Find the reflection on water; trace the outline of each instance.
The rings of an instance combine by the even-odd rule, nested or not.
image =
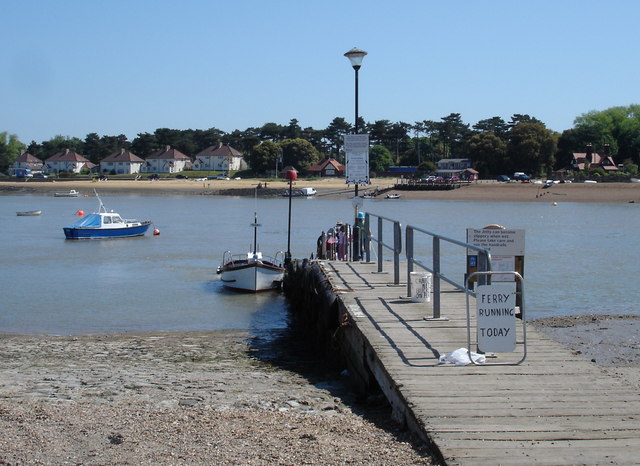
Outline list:
[[[255,200],[250,198],[121,196],[104,198],[105,205],[127,218],[152,219],[161,235],[138,238],[94,241],[66,241],[61,228],[75,221],[78,209],[87,212],[97,209],[95,198],[54,198],[50,196],[0,196],[0,225],[5,239],[0,246],[2,312],[0,316],[0,331],[32,333],[84,333],[140,331],[281,328],[286,325],[286,302],[280,293],[254,295],[232,293],[224,290],[215,272],[225,250],[241,252],[249,249],[252,241],[250,225],[255,210],[259,214],[259,249],[269,254],[286,249],[288,201],[284,199]],[[466,228],[495,223],[526,230],[525,280],[528,316],[579,313],[639,313],[639,295],[635,281],[640,255],[634,241],[640,226],[639,205],[516,203],[366,200],[365,210],[464,241]],[[293,257],[310,257],[318,235],[339,220],[350,222],[354,215],[351,199],[316,199],[296,199],[293,203],[291,247]],[[444,264],[462,277],[465,258],[459,250],[452,250]],[[40,217],[16,217],[16,211],[43,210]]]

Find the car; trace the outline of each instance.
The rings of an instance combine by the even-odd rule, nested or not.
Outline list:
[[[497,177],[497,181],[500,182],[506,182],[510,181],[510,177],[509,177],[506,175],[500,175]]]
[[[150,180],[157,180],[159,179],[159,175],[157,174],[152,174],[147,177]]]
[[[530,176],[525,174],[525,173],[520,172],[516,172],[514,175],[513,179],[515,180],[522,181],[528,181],[530,180]]]
[[[188,175],[178,174],[177,176],[176,174],[176,179],[187,179],[189,178]]]
[[[33,175],[34,178],[46,179],[49,177],[46,174],[42,173],[35,173],[37,174]]]
[[[223,174],[213,177],[215,178],[213,179],[220,180],[228,180],[231,179],[227,176]]]

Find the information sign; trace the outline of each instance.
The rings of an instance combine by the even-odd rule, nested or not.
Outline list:
[[[516,288],[515,283],[501,283],[489,285],[478,285],[476,297],[477,317],[477,337],[478,349],[483,352],[511,352],[515,350],[516,344]]]
[[[368,185],[370,183],[369,172],[369,134],[349,134],[344,136],[344,147],[346,155],[346,184]]]
[[[508,256],[524,256],[525,244],[525,230],[521,229],[477,229],[467,228],[467,243],[489,250],[491,255]],[[468,252],[469,255],[477,254],[477,252],[469,249]]]

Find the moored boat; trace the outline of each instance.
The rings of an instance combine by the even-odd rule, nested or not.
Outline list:
[[[99,202],[99,208],[98,212],[91,213],[74,223],[68,226],[63,228],[66,239],[94,239],[117,238],[140,236],[144,235],[152,223],[150,220],[141,221],[130,219],[123,219],[119,214],[112,211],[108,212],[104,206],[96,191],[96,196]]]
[[[254,229],[254,239],[253,250],[245,254],[232,255],[230,251],[224,252],[222,263],[217,270],[225,287],[241,291],[255,292],[278,289],[284,277],[284,254],[281,250],[273,257],[265,256],[257,250],[257,227],[260,226],[257,221],[257,215],[254,214],[254,221],[251,225]]]
[[[77,190],[73,189],[72,188],[69,192],[65,192],[59,193],[58,192],[54,193],[54,197],[79,197],[79,193],[80,194]]]
[[[41,215],[42,210],[33,210],[31,211],[20,211],[16,212],[17,216],[37,216]]]

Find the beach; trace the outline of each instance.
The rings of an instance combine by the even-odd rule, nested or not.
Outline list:
[[[129,180],[111,180],[100,182],[94,182],[86,180],[70,181],[31,180],[27,182],[21,181],[0,181],[0,194],[29,194],[52,195],[56,192],[67,192],[74,188],[84,195],[92,195],[94,188],[101,194],[174,195],[253,195],[257,191],[260,196],[277,196],[288,191],[289,187],[288,181],[283,179],[261,180],[257,179],[196,181],[189,179],[162,179],[155,181],[143,179],[137,181]],[[541,185],[530,183],[500,183],[492,181],[478,181],[450,190],[416,191],[389,191],[400,193],[402,198],[409,199],[468,201],[543,202],[554,203],[570,202],[609,203],[640,203],[640,183],[561,183],[546,189]],[[353,197],[355,186],[345,184],[344,179],[323,178],[310,180],[299,179],[294,182],[293,189],[298,190],[305,187],[312,187],[317,190],[318,195],[338,198]],[[392,187],[401,180],[390,178],[373,178],[369,186],[359,186],[359,195],[377,188],[383,190]]]

